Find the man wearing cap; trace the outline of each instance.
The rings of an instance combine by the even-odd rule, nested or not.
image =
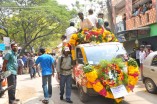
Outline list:
[[[58,60],[57,67],[58,79],[60,79],[60,100],[63,100],[64,91],[65,83],[66,85],[66,101],[69,103],[73,103],[71,100],[71,86],[72,74],[71,76],[72,72],[71,70],[72,68],[72,60],[70,56],[69,55],[69,51],[70,53],[69,47],[64,47],[63,51],[63,55],[61,57],[60,56]]]
[[[16,83],[17,85],[16,81],[17,77],[16,78],[18,68],[17,55],[17,53],[18,49],[17,44],[13,43],[11,45],[11,51],[10,51],[5,55],[2,69],[3,71],[7,71],[6,70],[11,72],[11,74],[7,79],[8,87],[12,85],[14,85],[14,87],[12,89],[8,90],[9,104],[17,104],[19,100],[20,99],[16,99],[15,97],[16,89]]]
[[[49,97],[50,99],[52,95],[52,91],[51,76],[55,77],[54,76],[54,67],[53,63],[54,65],[54,60],[52,56],[47,54],[45,54],[45,50],[44,48],[40,48],[40,50],[39,50],[41,55],[38,57],[35,63],[36,63],[36,67],[38,67],[38,64],[40,64],[42,71],[42,85],[45,99],[41,101],[44,103],[48,103],[49,101]]]

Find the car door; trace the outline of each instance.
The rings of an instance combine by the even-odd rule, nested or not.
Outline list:
[[[157,86],[157,56],[156,54],[153,58],[150,69],[151,78],[155,83]]]

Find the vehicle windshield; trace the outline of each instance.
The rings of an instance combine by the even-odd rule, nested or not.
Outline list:
[[[121,44],[115,44],[117,45],[113,44],[106,44],[108,45],[93,46],[83,48],[85,49],[86,56],[89,64],[97,64],[102,60],[112,60],[112,58],[114,58],[120,55],[122,55],[126,54],[126,52],[124,48]]]

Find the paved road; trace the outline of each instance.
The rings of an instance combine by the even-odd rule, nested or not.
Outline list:
[[[36,78],[32,80],[30,79],[29,75],[22,75],[18,76],[17,94],[17,97],[21,99],[23,104],[42,104],[41,101],[43,99],[43,95],[41,83],[41,77]],[[156,98],[157,100],[157,95],[147,93],[145,90],[144,85],[143,86],[142,82],[139,82],[135,89],[134,88],[134,92],[130,93],[125,98],[123,102],[123,104],[157,104]],[[90,97],[90,101],[86,103],[84,103],[80,102],[78,94],[78,92],[77,88],[74,88],[72,91],[72,99],[74,103],[72,104],[113,104],[113,101],[109,99],[105,99],[105,98],[100,96],[94,97]],[[50,104],[68,104],[64,101],[60,101],[59,98],[59,87],[58,83],[54,77],[53,79],[53,95],[51,99],[50,100]],[[5,104],[7,103],[3,103],[1,104]]]

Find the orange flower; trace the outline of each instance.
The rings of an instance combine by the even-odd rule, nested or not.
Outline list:
[[[100,82],[101,81],[97,82],[96,84],[93,84],[93,88],[96,92],[100,92],[104,87],[103,86]]]
[[[108,92],[107,93],[106,97],[109,98],[114,99],[114,97],[112,93]]]
[[[86,87],[89,88],[93,88],[92,84],[89,82],[87,82]]]

